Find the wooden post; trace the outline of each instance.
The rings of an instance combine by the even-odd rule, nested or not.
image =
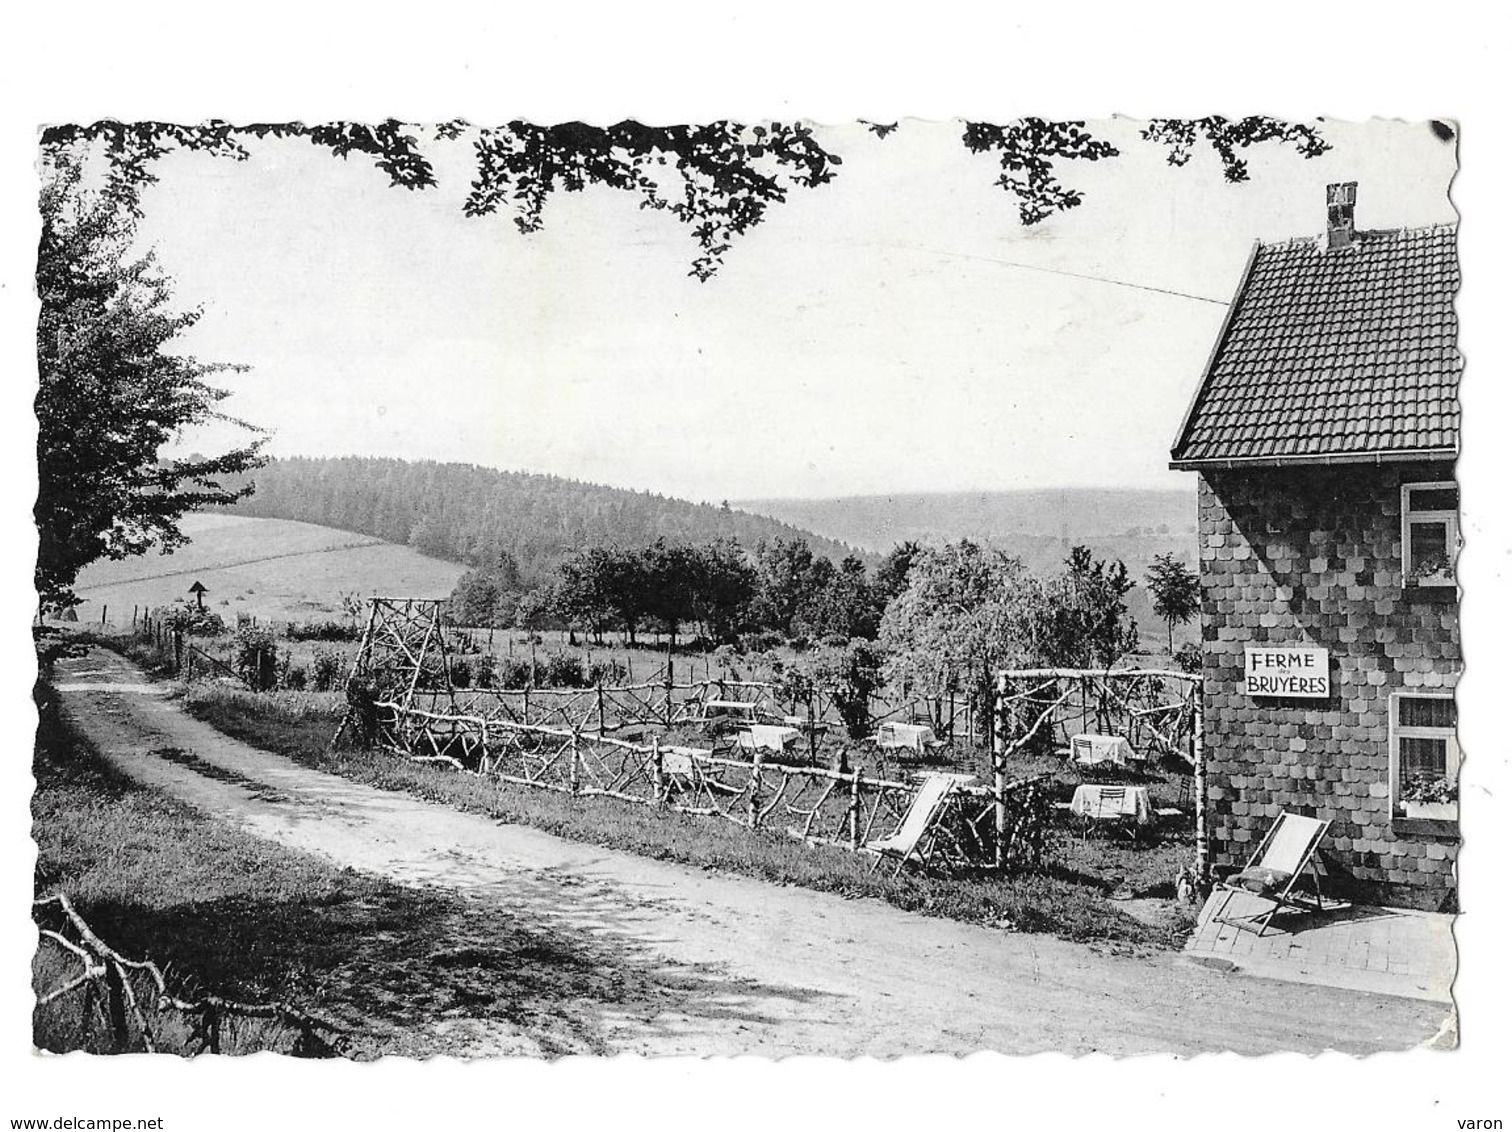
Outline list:
[[[579,791],[579,766],[580,756],[578,731],[574,730],[572,735],[571,746],[571,759],[569,773],[569,789],[571,794],[576,795]]]
[[[531,634],[530,641],[530,686],[536,686],[537,676],[536,645],[535,646],[534,634]]]
[[[652,763],[653,785],[655,800],[658,805],[665,803],[668,798],[661,751],[659,741],[659,737],[653,734],[652,739]]]
[[[1006,677],[1000,674],[993,685],[995,690],[988,722],[988,731],[992,755],[994,782],[994,823],[995,827],[994,866],[999,869],[1003,868],[1006,858],[1006,834],[1007,816],[1006,793],[1006,760],[999,718],[1002,699],[1006,693]]]
[[[849,798],[847,819],[850,842],[852,850],[859,850],[861,843],[861,770],[859,765],[852,775],[849,790]]]
[[[760,816],[760,796],[762,777],[763,749],[756,746],[753,751],[753,757],[750,784],[750,797],[748,805],[748,825],[753,831],[758,827]]]
[[[183,636],[182,632],[176,630],[173,634],[173,641],[175,664],[175,675],[181,673],[183,662]]]
[[[100,622],[103,627],[106,623],[106,615],[108,608],[107,604],[102,603],[101,616]]]
[[[605,701],[602,681],[601,679],[596,682],[598,728],[601,735],[605,732]]]
[[[672,725],[673,713],[672,698],[673,688],[673,667],[670,656],[666,668],[666,675],[664,687],[664,702],[665,724],[669,729]]]

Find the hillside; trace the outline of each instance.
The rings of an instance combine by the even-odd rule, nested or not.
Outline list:
[[[323,620],[339,615],[341,593],[390,594],[419,597],[448,597],[464,567],[422,555],[410,547],[390,545],[374,538],[305,523],[214,514],[188,514],[181,525],[193,541],[173,553],[94,563],[81,573],[76,591],[83,601],[77,613],[83,622],[98,621],[103,603],[113,623],[130,623],[133,606],[160,606],[188,596],[189,587],[197,580],[207,588],[206,605],[230,622],[238,612],[275,620]]]
[[[760,499],[740,502],[740,506],[879,553],[901,541],[937,542],[968,538],[1007,546],[1008,540],[1023,539],[1026,546],[1040,540],[1080,542],[1163,540],[1195,546],[1195,491],[1090,489],[1049,489],[1005,492],[924,493],[808,499]]]
[[[742,510],[549,476],[495,470],[472,465],[375,458],[280,458],[251,476],[257,492],[231,509],[235,515],[300,521],[355,532],[413,548],[426,555],[478,567],[496,562],[501,554],[512,555],[527,583],[552,577],[559,562],[574,550],[596,545],[642,546],[663,537],[672,542],[702,543],[718,538],[733,538],[748,548],[763,540],[802,538],[818,553],[837,561],[853,551],[850,547],[783,522]]]

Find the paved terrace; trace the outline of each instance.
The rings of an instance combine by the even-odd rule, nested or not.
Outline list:
[[[1451,989],[1457,965],[1452,915],[1336,903],[1321,913],[1284,911],[1276,915],[1263,937],[1212,919],[1224,893],[1215,892],[1208,900],[1185,950],[1188,959],[1208,966],[1271,979],[1356,990],[1452,1004]],[[1229,918],[1263,910],[1267,903],[1243,893],[1235,894],[1225,914]]]

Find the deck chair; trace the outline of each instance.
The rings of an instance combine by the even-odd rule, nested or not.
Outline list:
[[[873,872],[885,858],[897,860],[896,876],[911,859],[926,865],[933,853],[938,834],[937,827],[951,793],[959,786],[972,780],[974,776],[939,773],[926,775],[906,814],[895,831],[887,837],[869,842],[862,848],[878,855],[873,864]]]
[[[1324,911],[1315,854],[1330,825],[1329,821],[1284,812],[1279,815],[1244,869],[1220,882],[1217,887],[1224,892],[1223,900],[1212,917],[1214,921],[1231,925],[1263,936],[1273,917],[1282,907]],[[1234,895],[1244,893],[1268,902],[1269,907],[1262,912],[1228,918],[1223,915]],[[1304,871],[1310,872],[1313,892],[1311,909],[1298,885]]]

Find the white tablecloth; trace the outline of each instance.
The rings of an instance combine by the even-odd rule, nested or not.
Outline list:
[[[741,748],[753,750],[757,748],[780,751],[795,743],[801,738],[801,733],[795,728],[775,725],[753,724],[738,733],[738,744]]]
[[[890,749],[906,749],[923,752],[936,742],[935,734],[929,726],[897,723],[887,723],[879,726],[876,741],[879,747]]]
[[[1087,784],[1077,787],[1071,802],[1071,811],[1073,815],[1094,820],[1110,820],[1130,817],[1138,824],[1148,824],[1154,819],[1146,786],[1100,786]]]
[[[1073,762],[1083,766],[1093,766],[1109,763],[1120,766],[1135,762],[1143,761],[1134,751],[1127,739],[1122,736],[1109,736],[1094,734],[1083,734],[1072,737],[1071,746]]]

